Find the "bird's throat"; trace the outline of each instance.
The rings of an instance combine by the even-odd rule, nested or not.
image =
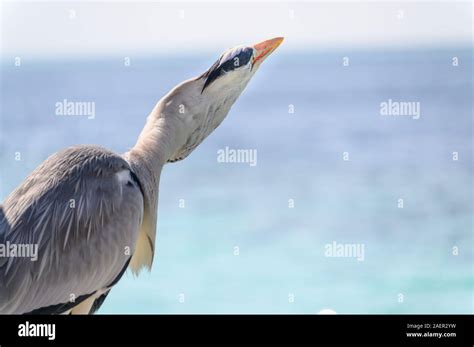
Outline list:
[[[150,117],[147,123],[139,137],[135,146],[128,152],[124,156],[129,163],[133,172],[136,174],[143,188],[144,208],[144,214],[142,224],[138,236],[134,253],[130,262],[130,267],[135,274],[138,274],[142,268],[151,268],[153,259],[157,224],[157,213],[159,189],[159,184],[162,168],[167,161],[172,150],[173,142],[171,135],[172,129],[168,126],[156,123],[160,121]]]

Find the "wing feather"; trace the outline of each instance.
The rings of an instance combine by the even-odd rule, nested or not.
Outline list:
[[[138,185],[126,185],[117,177],[117,173],[130,169],[128,162],[117,154],[96,146],[75,146],[54,154],[44,162],[13,192],[8,196],[3,206],[0,224],[0,240],[12,244],[32,244],[38,246],[38,262],[28,258],[12,257],[0,262],[0,313],[40,312],[43,307],[69,307],[69,302],[101,290],[115,280],[129,260],[131,254],[126,254],[125,249],[134,249],[143,215],[143,197]]]

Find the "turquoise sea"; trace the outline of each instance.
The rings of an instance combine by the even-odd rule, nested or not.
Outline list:
[[[342,313],[473,313],[473,182],[472,53],[470,47],[434,49],[309,52],[284,52],[269,57],[220,127],[185,160],[165,167],[161,180],[156,253],[152,271],[135,278],[128,272],[112,291],[99,313],[315,313],[327,308]],[[153,105],[173,86],[206,70],[216,59],[215,51],[197,56],[165,56],[131,57],[131,66],[124,66],[123,56],[82,60],[43,60],[24,57],[20,68],[4,58],[1,66],[0,197],[2,201],[38,164],[55,151],[74,144],[97,144],[123,153],[133,145]],[[55,104],[64,100],[95,102],[96,118],[55,116]],[[420,103],[420,118],[380,115],[380,104],[389,100]],[[219,149],[257,149],[257,165],[217,162]],[[325,256],[327,243],[364,245],[364,259]],[[452,57],[458,57],[459,66],[452,66]],[[349,57],[349,66],[343,66],[343,57]]]

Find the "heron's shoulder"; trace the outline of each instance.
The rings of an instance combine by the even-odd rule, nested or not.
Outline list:
[[[47,159],[38,167],[39,171],[45,171],[61,176],[73,176],[77,174],[83,175],[86,174],[96,176],[106,176],[126,169],[130,169],[128,162],[121,156],[114,152],[99,146],[89,145],[77,145],[62,150],[52,155]]]
[[[128,162],[119,155],[109,150],[97,146],[81,145],[67,148],[53,154],[39,165],[7,198],[4,205],[11,210],[11,206],[20,204],[23,201],[28,204],[44,196],[56,196],[69,190],[80,191],[82,185],[87,184],[98,184],[105,188],[104,183],[109,182],[113,185],[117,173],[124,170],[130,170]]]

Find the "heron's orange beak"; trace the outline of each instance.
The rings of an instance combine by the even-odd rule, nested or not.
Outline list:
[[[261,42],[254,45],[253,44],[253,48],[257,51],[255,61],[254,59],[254,64],[263,62],[277,47],[281,44],[284,39],[283,37],[279,37]]]

